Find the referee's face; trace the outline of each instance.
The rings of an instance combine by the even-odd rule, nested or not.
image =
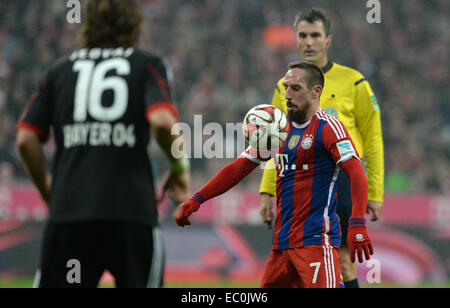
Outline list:
[[[323,66],[327,63],[322,63],[327,60],[327,50],[331,42],[331,35],[326,36],[324,26],[322,21],[319,20],[312,23],[310,23],[307,21],[300,21],[297,26],[297,37],[298,49],[301,56],[303,60],[311,62],[319,66]]]

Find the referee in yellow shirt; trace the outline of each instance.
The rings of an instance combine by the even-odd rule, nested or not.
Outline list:
[[[361,73],[351,68],[343,66],[328,60],[327,51],[332,41],[332,37],[330,33],[330,22],[326,13],[322,9],[314,8],[310,10],[300,12],[296,17],[295,24],[299,52],[303,60],[311,62],[322,68],[325,78],[325,86],[320,99],[321,108],[331,115],[335,116],[343,122],[352,138],[359,154],[364,160],[369,186],[367,212],[372,214],[371,220],[376,221],[380,217],[383,204],[384,176],[384,155],[381,124],[380,109],[375,96],[368,82]],[[348,221],[351,215],[351,201],[350,184],[348,178],[344,175],[338,184],[338,205],[337,212],[340,218],[342,237],[342,243],[340,251],[340,264],[346,288],[358,288],[356,265],[350,261],[350,254],[346,243],[348,227]],[[267,166],[263,174],[260,190],[261,197],[260,204],[260,214],[265,222],[272,222],[274,216],[272,199],[276,194],[276,170],[272,159]],[[286,113],[287,109],[284,87],[280,79],[274,92],[272,104]]]

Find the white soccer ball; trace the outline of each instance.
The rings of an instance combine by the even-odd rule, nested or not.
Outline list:
[[[270,151],[271,149],[275,149],[282,146],[288,135],[287,131],[288,127],[286,117],[282,111],[272,105],[263,104],[253,107],[246,115],[243,122],[243,133],[245,138],[249,145],[259,150]]]

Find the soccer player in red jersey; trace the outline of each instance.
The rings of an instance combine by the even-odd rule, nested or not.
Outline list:
[[[272,250],[267,263],[260,287],[306,287],[335,288],[344,287],[340,270],[338,253],[341,241],[339,220],[336,211],[336,183],[343,171],[350,178],[353,206],[347,242],[350,248],[352,261],[357,253],[359,262],[363,262],[363,253],[368,260],[373,252],[372,245],[365,226],[365,216],[368,188],[367,180],[363,170],[353,143],[346,129],[338,119],[327,114],[319,107],[319,101],[324,85],[324,76],[320,68],[309,62],[298,62],[290,64],[283,82],[286,91],[289,125],[289,136],[274,156],[277,167],[277,212]],[[202,203],[229,190],[255,169],[264,160],[271,158],[268,154],[249,147],[240,157],[225,167],[200,190],[178,208],[174,215],[175,221],[180,226],[190,225],[189,216],[200,208]]]
[[[297,45],[299,54],[303,60],[311,62],[321,67],[325,78],[325,86],[321,95],[320,106],[325,112],[338,118],[346,127],[364,164],[368,182],[368,200],[367,209],[371,214],[371,221],[379,220],[382,211],[383,201],[384,157],[380,107],[368,81],[361,73],[356,70],[331,61],[327,52],[333,41],[330,19],[325,11],[319,8],[300,10],[295,19],[294,28],[297,35]],[[276,185],[277,173],[272,160],[267,163],[261,180],[260,191],[260,215],[264,221],[271,224],[274,216],[273,210],[274,206],[273,198],[276,194]],[[341,231],[341,236],[347,239],[348,222],[352,212],[351,196],[349,179],[343,174],[337,184],[337,213],[340,219]],[[349,246],[343,241],[339,252],[341,269],[346,288],[359,288],[356,264],[351,262]],[[287,114],[287,103],[285,97],[285,92],[281,78],[278,82],[273,95],[272,104]]]

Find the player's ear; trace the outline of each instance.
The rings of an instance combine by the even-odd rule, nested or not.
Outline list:
[[[312,89],[312,97],[315,99],[319,99],[321,94],[323,90],[323,87],[319,85],[315,85]]]
[[[327,40],[326,47],[329,48],[332,42],[332,38],[333,39],[331,34],[330,33],[326,39]]]

